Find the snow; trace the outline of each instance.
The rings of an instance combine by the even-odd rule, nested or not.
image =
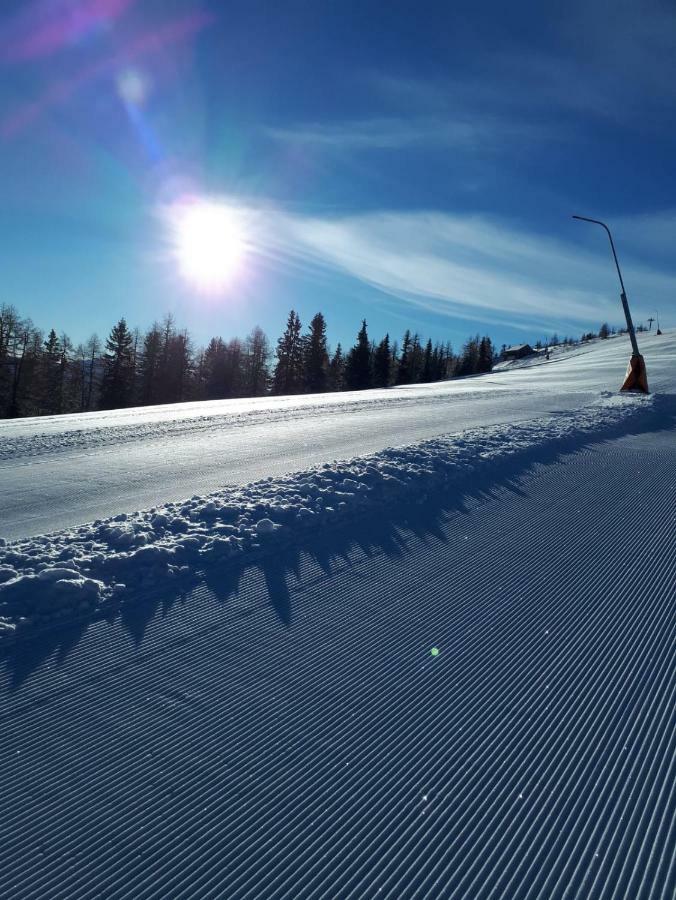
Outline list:
[[[188,497],[321,464],[462,431],[467,427],[521,422],[594,404],[602,391],[616,392],[624,377],[630,351],[627,337],[619,337],[553,353],[550,361],[450,382],[365,392],[220,401],[0,422],[0,496],[2,500],[0,535],[6,539],[18,539]],[[676,355],[674,334],[641,336],[652,390],[659,391],[668,384]]]
[[[140,594],[138,588],[160,590],[168,578],[193,581],[203,575],[205,568],[231,560],[243,563],[297,542],[304,531],[342,527],[356,516],[374,516],[385,506],[422,501],[438,492],[462,492],[468,481],[483,469],[562,443],[569,437],[606,433],[632,416],[649,413],[653,406],[650,396],[603,394],[592,407],[517,424],[487,426],[347,460],[328,463],[307,470],[156,507],[10,543],[0,549],[0,613],[5,637],[74,615],[93,615],[116,608]]]
[[[14,479],[71,505],[67,527],[41,534],[42,517],[11,542],[0,540],[0,704],[3,842],[0,885],[13,898],[102,896],[353,897],[669,896],[672,873],[674,511],[676,507],[676,341],[642,341],[654,396],[618,396],[627,350],[619,338],[567,357],[446,386],[422,386],[378,398],[278,398],[265,401],[268,411],[294,410],[288,422],[270,425],[268,440],[277,455],[244,465],[234,484],[225,413],[209,435],[225,453],[217,487],[202,490],[196,468],[158,489],[159,502],[144,503],[144,490],[115,495],[112,465],[103,471],[105,515],[91,515],[85,476],[108,456],[142,461],[151,480],[176,465],[176,442],[200,446],[195,430],[77,450],[52,448],[6,460],[4,487]],[[175,413],[137,410],[101,416],[92,433],[146,416],[150,430]],[[243,458],[260,444],[264,421],[237,429]],[[3,506],[6,537],[20,531],[14,509]],[[325,442],[303,458],[312,422]],[[151,450],[171,457],[167,469],[154,467]],[[54,419],[44,433],[69,430]]]

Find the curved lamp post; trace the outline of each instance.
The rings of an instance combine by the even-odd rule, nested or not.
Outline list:
[[[631,343],[632,349],[632,356],[630,360],[625,379],[620,389],[622,391],[638,391],[649,393],[645,363],[643,358],[639,351],[634,327],[631,316],[623,280],[614,244],[610,230],[604,222],[586,217],[573,215],[572,218],[593,223],[604,228],[608,236],[621,287],[621,299]]]

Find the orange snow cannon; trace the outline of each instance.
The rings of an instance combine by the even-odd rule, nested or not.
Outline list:
[[[625,379],[620,389],[621,392],[641,392],[646,394],[650,393],[647,380],[647,372],[643,356],[639,354],[634,354],[630,359]]]

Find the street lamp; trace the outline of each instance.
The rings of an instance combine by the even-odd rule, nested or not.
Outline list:
[[[620,389],[622,391],[638,391],[649,393],[645,363],[643,358],[639,351],[634,327],[631,316],[622,276],[613,240],[610,230],[604,222],[586,217],[573,215],[572,218],[597,224],[604,228],[608,236],[621,287],[621,299],[631,343],[632,349],[632,354],[626,374],[625,380]]]

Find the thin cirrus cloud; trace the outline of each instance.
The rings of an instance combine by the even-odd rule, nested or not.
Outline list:
[[[621,323],[621,314],[616,279],[609,252],[603,244],[597,251],[518,230],[480,216],[462,216],[435,212],[375,213],[337,218],[302,217],[279,212],[266,215],[287,255],[302,258],[314,265],[336,270],[397,299],[438,314],[532,328],[534,321],[559,328],[607,321]],[[673,307],[674,279],[670,274],[627,260],[625,266],[625,279],[638,318],[649,316],[656,303]]]
[[[413,118],[385,117],[335,123],[303,123],[284,128],[267,127],[263,130],[266,136],[282,143],[309,146],[330,151],[391,150],[418,146],[422,148],[440,146],[471,150],[480,146],[485,149],[494,144],[504,146],[504,140],[540,140],[554,138],[550,128],[546,131],[532,124],[505,121],[493,116],[460,116],[448,114]]]

